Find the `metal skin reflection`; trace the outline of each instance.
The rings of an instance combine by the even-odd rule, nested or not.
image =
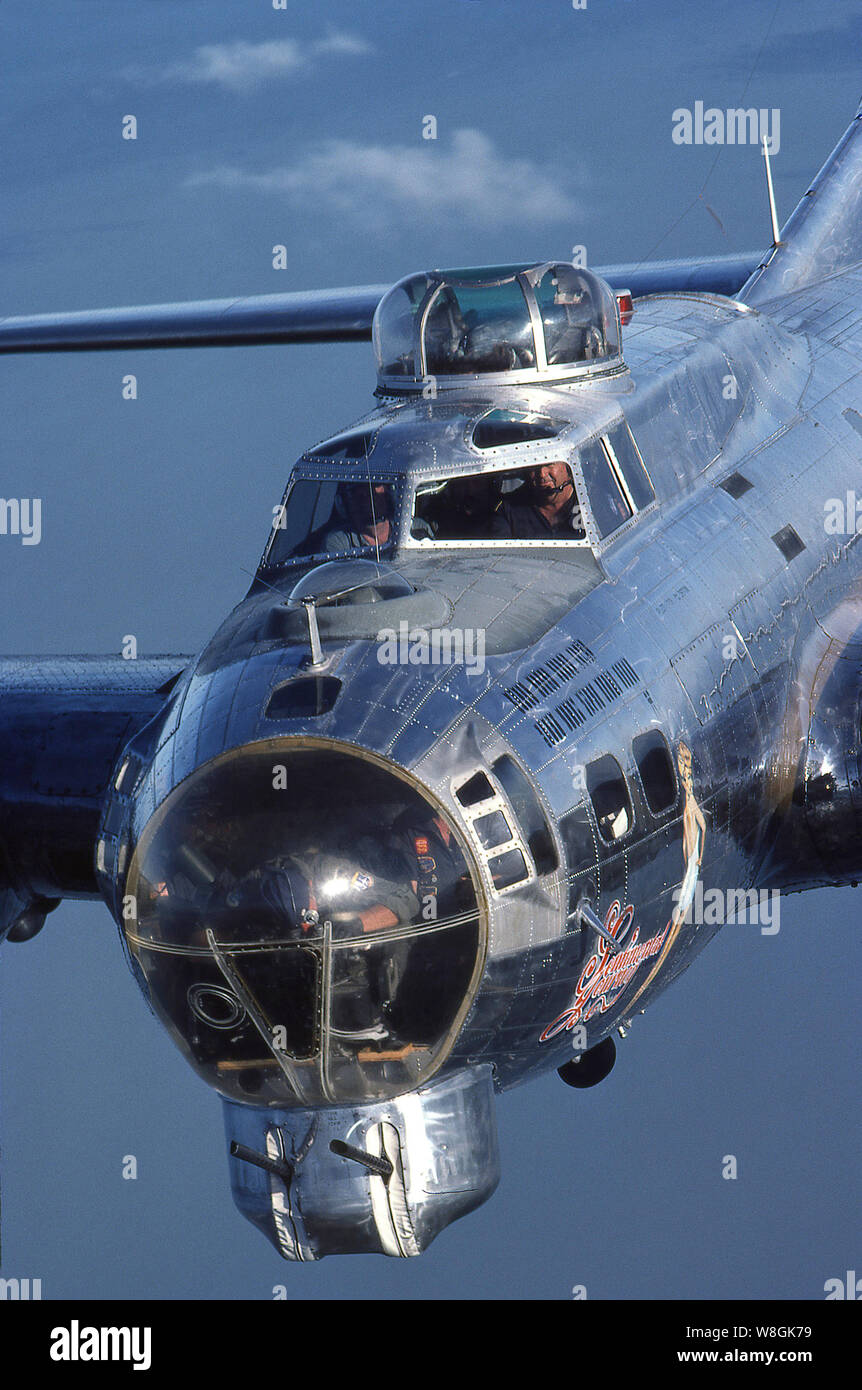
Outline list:
[[[499,1179],[495,1095],[554,1067],[575,1087],[608,1072],[612,1038],[669,986],[719,928],[687,910],[707,890],[799,890],[861,876],[862,569],[857,533],[823,525],[829,502],[857,488],[861,461],[862,120],[856,118],[768,255],[584,272],[550,263],[414,275],[394,287],[0,322],[0,351],[373,338],[379,367],[376,406],[361,422],[307,451],[294,468],[250,591],[196,657],[130,662],[74,658],[0,662],[2,782],[0,931],[26,941],[65,896],[103,898],[115,917],[137,981],[185,1057],[223,1099],[234,1201],[287,1259],[305,1261],[340,1252],[417,1256],[442,1229],[487,1199]],[[482,664],[380,661],[380,634],[445,631],[483,633]],[[517,530],[531,506],[530,480],[545,472],[573,495],[550,538]]]
[[[227,1098],[272,1106],[366,1103],[426,1085],[445,1059],[481,976],[485,937],[476,885],[460,842],[438,809],[377,760],[322,742],[272,738],[228,752],[204,765],[179,785],[149,821],[133,853],[124,893],[124,933],[150,1002],[186,1057],[204,1079]],[[430,836],[450,835],[448,859],[429,859]],[[369,824],[368,805],[375,806],[375,823]]]

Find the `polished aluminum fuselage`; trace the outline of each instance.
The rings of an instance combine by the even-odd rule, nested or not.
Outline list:
[[[6,750],[0,929],[4,932],[65,896],[103,896],[123,927],[127,874],[148,828],[192,773],[247,745],[342,757],[384,768],[447,821],[470,868],[479,948],[466,995],[419,1086],[338,1093],[325,1091],[264,1105],[223,1090],[235,1202],[289,1260],[351,1251],[417,1255],[446,1224],[486,1200],[499,1178],[492,1094],[597,1046],[683,971],[729,915],[701,912],[704,894],[723,902],[857,880],[862,819],[862,606],[857,489],[862,493],[862,290],[860,112],[785,229],[785,238],[733,298],[691,291],[642,295],[622,338],[623,358],[541,382],[472,379],[416,382],[402,393],[388,380],[378,405],[361,423],[363,462],[319,445],[296,466],[297,478],[387,483],[398,500],[388,566],[400,576],[386,601],[329,606],[322,589],[316,617],[288,598],[297,584],[322,585],[318,557],[271,565],[269,543],[252,589],[195,660],[153,662],[139,692],[118,663],[0,663],[0,730]],[[446,543],[410,534],[416,488],[461,476],[561,461],[568,462],[584,511],[587,543]],[[502,758],[519,767],[547,841],[540,857],[520,826],[527,878],[502,884],[460,789],[479,773],[487,786]],[[653,484],[656,499],[603,539],[592,511],[582,451],[626,421]],[[6,325],[9,350],[112,344],[142,321],[150,342],[214,341],[211,310],[174,314],[168,340],[148,310],[92,322]],[[382,659],[383,631],[482,633],[481,664]],[[556,421],[557,436],[487,449],[474,445],[474,424],[491,409]],[[590,770],[612,761],[624,772],[631,804],[609,833],[590,790]],[[674,798],[651,798],[635,750],[661,737],[674,762]],[[303,329],[270,323],[260,338],[256,309],[238,341],[272,341]],[[363,324],[342,324],[339,336],[364,336]],[[499,809],[519,814],[496,787]],[[367,830],[381,834],[370,803]]]
[[[418,588],[443,596],[449,627],[483,629],[487,644],[485,669],[380,664],[376,612],[325,643],[326,671],[344,683],[334,709],[313,718],[272,720],[264,714],[272,690],[302,673],[309,656],[307,641],[266,638],[266,619],[303,571],[266,572],[176,687],[144,780],[129,808],[132,845],[160,801],[196,766],[230,748],[271,737],[319,739],[378,753],[428,789],[468,835],[452,784],[508,752],[529,772],[557,841],[560,869],[501,894],[481,875],[488,945],[481,981],[444,1071],[491,1062],[498,1087],[516,1083],[572,1054],[568,1030],[539,1041],[549,1024],[566,1012],[598,941],[574,912],[585,886],[601,918],[614,902],[634,908],[634,946],[665,932],[685,870],[681,797],[671,814],[651,815],[632,758],[632,738],[653,727],[692,750],[695,790],[706,822],[700,880],[705,889],[743,889],[841,881],[814,811],[798,793],[806,777],[812,681],[836,612],[844,623],[859,579],[857,534],[829,535],[824,524],[826,499],[851,491],[862,474],[862,438],[854,423],[862,345],[858,314],[845,306],[859,291],[852,273],[757,313],[717,296],[655,297],[640,301],[624,344],[627,372],[593,384],[493,394],[572,421],[554,441],[476,453],[468,443],[469,425],[489,404],[481,386],[427,400],[387,400],[362,424],[380,429],[367,467],[374,477],[406,476],[409,488],[428,476],[576,456],[579,445],[625,414],[652,477],[658,500],[593,552],[529,545],[506,550],[411,543],[405,505],[393,565]],[[656,953],[618,962],[610,990],[593,989],[585,1019],[590,1047],[642,1008],[686,966],[718,926],[684,923],[660,969],[641,990]],[[592,833],[592,849],[560,838],[560,820],[578,807],[589,824],[583,767],[608,752],[623,766],[635,801],[633,830],[617,846]],[[772,538],[791,525],[806,547],[790,561]],[[737,471],[752,485],[736,499],[718,484]],[[109,850],[102,883],[108,896],[119,894]],[[330,466],[317,461],[318,476],[351,476],[351,465]],[[799,857],[819,833],[827,858]],[[577,642],[580,660],[564,660]]]

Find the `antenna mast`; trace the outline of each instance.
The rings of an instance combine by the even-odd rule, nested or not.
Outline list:
[[[762,151],[765,162],[768,194],[772,229],[773,247],[777,247],[780,243],[780,234],[774,192],[768,143],[766,136],[762,136]]]

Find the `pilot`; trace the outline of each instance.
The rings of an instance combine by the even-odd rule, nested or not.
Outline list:
[[[394,539],[393,514],[391,491],[385,483],[368,483],[343,484],[339,489],[338,500],[342,505],[344,522],[326,531],[318,548],[329,554],[339,554],[349,550],[382,546]]]
[[[522,486],[502,503],[491,521],[491,537],[497,539],[568,540],[584,540],[585,534],[581,510],[568,464],[563,461],[553,461],[527,470]]]

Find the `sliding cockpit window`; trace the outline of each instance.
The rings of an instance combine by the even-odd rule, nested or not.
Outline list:
[[[390,554],[395,544],[397,490],[394,482],[369,479],[352,482],[301,478],[293,482],[281,507],[277,509],[273,522],[273,535],[265,560],[266,567],[275,567],[294,560],[316,556],[331,556],[359,552]]]
[[[602,440],[594,440],[580,450],[580,462],[592,513],[599,535],[604,539],[633,516],[633,508],[626,497],[613,469]]]
[[[628,424],[624,420],[599,437],[582,446],[579,457],[589,505],[600,538],[604,539],[655,501],[655,492]]]
[[[636,509],[641,510],[650,505],[655,499],[655,492],[630,428],[626,422],[622,421],[608,432],[603,441],[613,464]]]
[[[527,468],[463,475],[422,483],[417,485],[410,537],[419,542],[466,543],[528,541],[545,541],[587,544],[583,514],[571,469],[565,461],[558,460]]]

